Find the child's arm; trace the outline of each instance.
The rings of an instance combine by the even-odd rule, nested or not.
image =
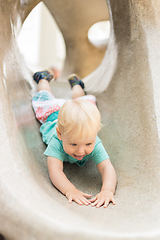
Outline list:
[[[114,194],[117,180],[116,179],[116,173],[109,159],[103,161],[97,165],[97,167],[102,177],[102,187],[100,193],[98,194],[93,198],[89,201],[93,202],[92,206],[96,206],[97,208],[103,205],[106,207],[108,206],[109,202],[111,202],[115,205],[116,204],[114,199],[113,194]]]
[[[74,201],[80,205],[87,205],[91,203],[87,198],[90,198],[91,196],[91,195],[84,193],[78,190],[67,178],[63,171],[63,162],[60,160],[56,158],[52,157],[49,156],[47,159],[48,165],[48,169],[50,177],[51,180],[55,187],[59,190],[68,198],[70,204],[73,200]]]

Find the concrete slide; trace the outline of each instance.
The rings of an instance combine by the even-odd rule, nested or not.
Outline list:
[[[160,127],[160,84],[159,80],[160,72],[160,0],[154,0],[96,0],[45,0],[44,2],[56,20],[65,40],[67,56],[63,72],[61,76],[63,81],[70,72],[77,72],[86,82],[87,90],[96,92],[98,103],[102,116],[103,127],[100,136],[109,154],[118,176],[118,183],[115,197],[117,206],[110,205],[107,209],[102,208],[98,209],[88,206],[79,206],[75,203],[69,204],[66,198],[54,188],[49,178],[47,168],[46,157],[42,154],[45,149],[39,131],[39,124],[36,120],[31,106],[31,99],[36,87],[32,80],[32,72],[28,70],[18,49],[17,42],[17,36],[25,19],[30,12],[40,1],[36,0],[1,0],[0,7],[0,126],[0,234],[7,240],[55,240],[59,239],[94,240],[131,240],[135,239],[156,240],[160,239],[160,143],[159,139]],[[94,195],[100,190],[101,184],[100,176],[92,162],[88,162],[83,168],[69,164],[65,164],[65,172],[68,178],[81,190]],[[93,46],[87,39],[87,32],[90,26],[99,21],[110,19],[112,27],[111,35],[106,52]],[[70,89],[67,82],[58,80],[52,83],[54,93],[57,97],[62,95],[70,97]]]

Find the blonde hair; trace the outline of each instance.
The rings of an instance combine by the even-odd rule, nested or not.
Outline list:
[[[65,103],[60,110],[58,116],[58,126],[62,134],[66,135],[66,134],[70,135],[71,139],[74,139],[78,137],[80,139],[84,139],[88,136],[93,135],[97,135],[97,134],[101,127],[101,118],[100,113],[96,106],[91,102],[87,100],[77,99],[78,100],[73,99],[75,100],[70,100]]]

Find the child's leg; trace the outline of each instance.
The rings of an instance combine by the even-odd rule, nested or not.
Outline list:
[[[45,90],[51,92],[51,89],[49,83],[54,77],[53,73],[52,73],[48,71],[43,71],[39,72],[36,72],[33,76],[33,78],[38,85],[37,90],[38,92],[42,90]]]
[[[59,99],[55,98],[51,92],[51,89],[49,83],[52,78],[53,80],[53,75],[48,71],[41,71],[43,72],[38,72],[34,74],[33,78],[36,83],[37,83],[38,87],[38,91],[34,96],[32,99],[32,105],[37,118],[42,124],[46,122],[49,117],[50,117],[50,121],[57,119],[58,113],[58,112],[62,106],[62,105],[67,101],[63,99]]]
[[[84,91],[80,85],[75,85],[74,87],[73,85],[72,92],[72,99],[75,99],[79,97],[85,96],[85,92]]]
[[[52,92],[49,82],[43,79],[42,79],[38,82],[37,91],[38,92],[42,90],[45,90],[51,92],[52,94]]]
[[[72,92],[72,99],[75,99],[79,97],[85,96],[85,93],[83,89],[84,89],[84,84],[82,80],[75,74],[73,74],[69,76],[68,79],[69,82],[71,86]]]

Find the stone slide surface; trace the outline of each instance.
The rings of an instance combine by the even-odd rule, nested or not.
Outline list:
[[[32,80],[32,74],[27,68],[19,52],[17,44],[17,35],[28,13],[41,1],[37,0],[2,0],[0,5],[0,101],[0,233],[8,240],[44,240],[63,239],[100,240],[149,239],[156,240],[160,239],[160,154],[159,135],[160,113],[159,108],[160,102],[159,97],[160,55],[159,51],[160,43],[160,0],[154,0],[88,0],[45,0],[44,2],[56,20],[65,40],[67,56],[62,76],[63,80],[72,72],[77,72],[86,81],[87,89],[96,92],[96,80],[100,75],[99,84],[104,83],[97,93],[98,105],[102,115],[103,128],[100,136],[109,154],[117,173],[118,183],[115,197],[117,206],[110,205],[107,209],[97,209],[90,206],[79,206],[75,203],[69,204],[66,198],[54,188],[49,179],[47,168],[46,157],[42,154],[45,149],[39,131],[39,124],[35,119],[31,106],[31,98],[35,91],[35,85]],[[95,195],[100,189],[101,185],[100,176],[92,162],[88,162],[83,168],[69,164],[65,164],[65,172],[69,179],[81,190]],[[90,26],[96,22],[109,19],[110,15],[112,30],[111,36],[106,52],[97,49],[89,43],[86,35]],[[68,99],[71,93],[67,82],[58,81],[52,83],[53,91],[57,97],[63,95]],[[93,81],[93,89],[89,88]]]

